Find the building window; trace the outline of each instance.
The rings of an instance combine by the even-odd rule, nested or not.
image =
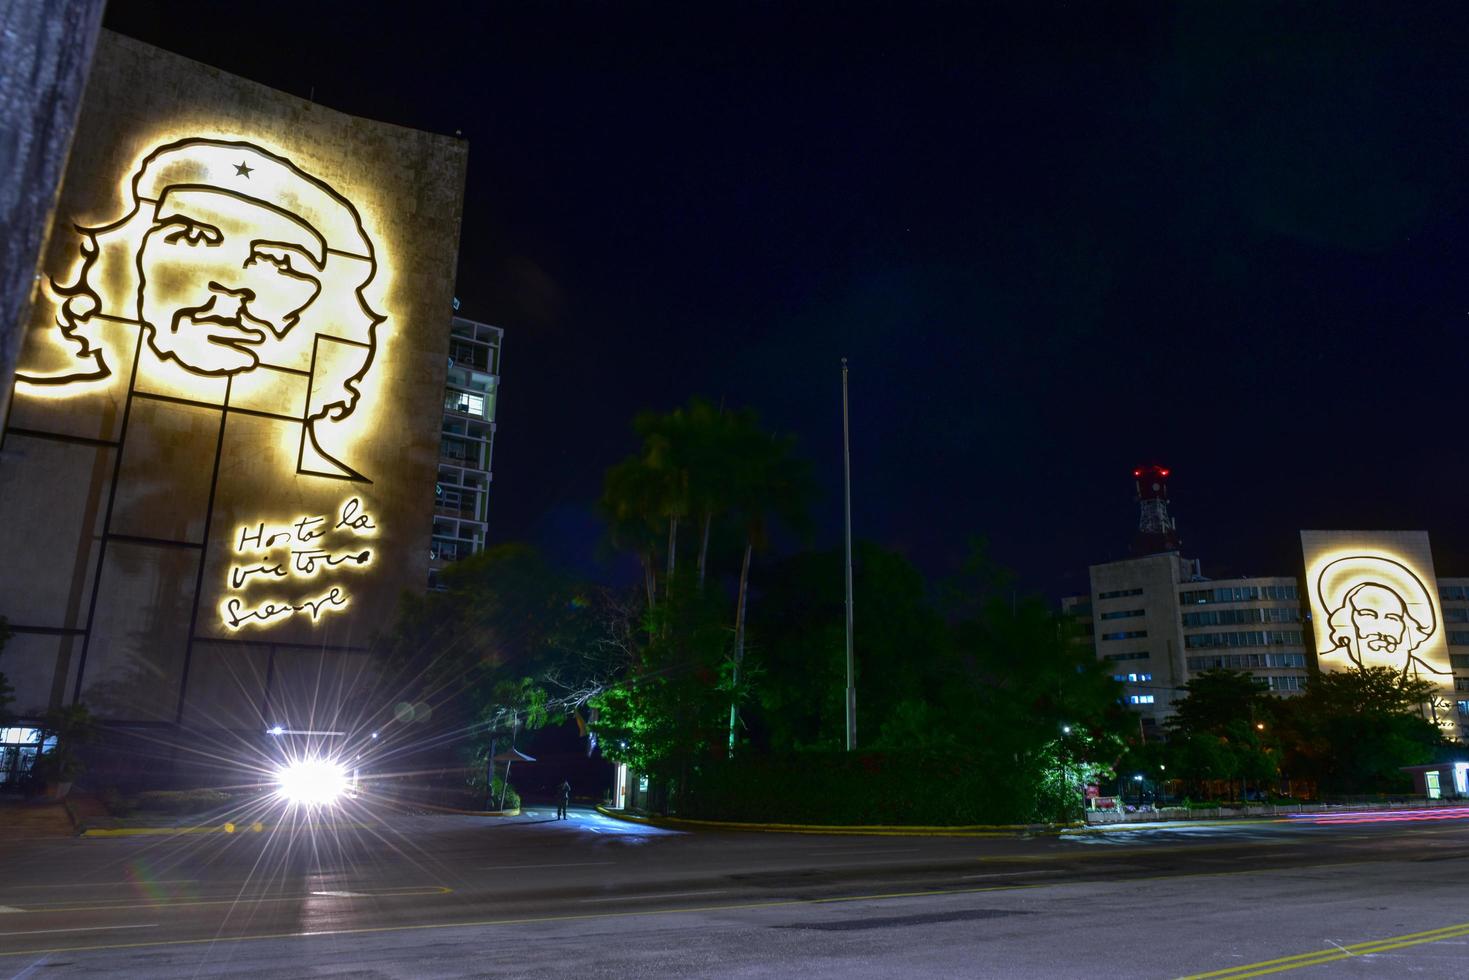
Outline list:
[[[1100,600],[1141,595],[1143,594],[1143,589],[1139,588],[1114,591],[1099,593],[1097,597]]]
[[[1307,678],[1298,676],[1269,676],[1268,681],[1269,688],[1273,691],[1294,692],[1304,690]]]
[[[1255,607],[1257,608],[1209,610],[1183,613],[1181,617],[1183,627],[1196,627],[1226,625],[1246,625],[1260,623],[1291,623],[1300,621],[1300,613],[1298,608],[1288,607]]]
[[[1469,718],[1469,700],[1458,700],[1456,703],[1459,716]]]
[[[1300,630],[1288,631],[1252,631],[1209,633],[1188,635],[1184,638],[1186,649],[1226,648],[1281,645],[1298,646],[1302,644],[1302,634]]]
[[[1440,599],[1450,601],[1461,601],[1469,599],[1469,589],[1463,586],[1444,586],[1440,585]]]
[[[1301,668],[1305,668],[1305,655],[1294,653],[1271,653],[1267,654],[1236,654],[1201,657],[1192,657],[1188,659],[1188,669],[1192,672],[1216,669]]]
[[[1150,654],[1146,651],[1134,651],[1134,652],[1110,654],[1104,656],[1104,660],[1111,662],[1130,661],[1135,660],[1150,659]]]
[[[1455,678],[1455,691],[1469,692],[1469,678]]]
[[[1145,610],[1141,609],[1133,609],[1131,610],[1124,610],[1102,613],[1099,618],[1102,620],[1110,620],[1127,618],[1140,617],[1145,615]]]
[[[1179,597],[1180,603],[1187,605],[1215,603],[1242,602],[1264,600],[1298,600],[1296,585],[1289,585],[1221,587],[1210,589],[1180,591]]]
[[[1469,631],[1448,631],[1448,643],[1451,645],[1469,645]]]
[[[1136,631],[1131,631],[1111,633],[1105,633],[1101,635],[1101,640],[1119,640],[1141,638],[1145,638],[1148,634],[1146,630],[1138,630]]]
[[[1443,607],[1443,618],[1446,623],[1469,623],[1469,607]]]
[[[1457,668],[1469,669],[1469,654],[1450,654],[1451,666]]]
[[[1152,680],[1152,673],[1128,673],[1126,674],[1116,674],[1112,676],[1115,681],[1127,683],[1146,683]]]
[[[1128,703],[1133,705],[1144,704],[1155,704],[1155,696],[1151,694],[1143,694],[1141,695],[1129,695],[1127,698]]]

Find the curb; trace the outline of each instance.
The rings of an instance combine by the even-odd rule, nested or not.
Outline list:
[[[826,835],[997,838],[1012,838],[1026,836],[1057,835],[1082,826],[1078,824],[1054,825],[1043,824],[930,826],[863,825],[813,825],[778,823],[754,823],[727,821],[714,821],[669,817],[643,817],[623,813],[599,806],[596,810],[609,818],[648,825],[757,832]]]
[[[227,834],[252,832],[261,833],[267,829],[266,825],[258,821],[251,824],[237,824],[230,822],[217,825],[205,825],[172,827],[83,828],[78,836],[92,838],[148,836],[170,836],[175,835],[221,833]]]
[[[438,812],[459,815],[466,815],[492,817],[512,817],[521,815],[521,808],[517,807],[505,810],[485,811],[466,810],[424,803],[409,802],[400,804]]]

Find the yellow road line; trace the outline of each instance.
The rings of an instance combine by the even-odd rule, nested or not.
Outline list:
[[[167,908],[172,909],[218,905],[257,904],[304,901],[316,896],[307,893],[291,896],[254,898],[237,896],[219,899],[206,899],[168,900],[140,903],[125,899],[113,900],[102,904],[78,905],[63,903],[39,904],[26,903],[18,910],[23,913],[102,911],[117,909],[152,909]],[[449,894],[454,890],[444,886],[415,886],[404,888],[379,890],[353,893],[365,898],[418,897]]]
[[[1349,958],[1445,940],[1469,935],[1469,922],[1442,928],[1363,942],[1343,947],[1336,947],[1187,976],[1181,980],[1237,980],[1312,966]]]

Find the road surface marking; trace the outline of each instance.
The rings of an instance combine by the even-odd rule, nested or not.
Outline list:
[[[600,861],[598,862],[586,862],[564,863],[532,864],[497,866],[485,866],[480,870],[514,870],[571,867],[604,866],[616,863],[611,861]]]
[[[135,909],[186,908],[219,905],[258,904],[305,901],[314,893],[304,893],[298,895],[274,897],[236,897],[216,899],[166,900],[155,902],[139,903],[131,899],[114,899],[102,904],[80,905],[61,903],[33,905],[20,911],[33,912],[105,911],[118,908]],[[354,894],[370,897],[397,898],[402,897],[419,897],[450,894],[453,889],[443,886],[408,886]]]
[[[15,913],[20,913],[26,910],[10,906],[0,906],[0,914]]]
[[[1333,942],[1331,948],[1188,976],[1182,980],[1238,980],[1314,966],[1349,958],[1362,956],[1455,938],[1469,936],[1469,922],[1432,930],[1363,942],[1344,947]]]
[[[711,890],[690,891],[641,895],[624,895],[600,898],[580,899],[581,903],[602,903],[620,901],[624,902],[642,898],[656,900],[668,898],[728,893],[731,889],[715,889]]]
[[[85,932],[108,931],[131,929],[156,928],[159,924],[136,924],[132,925],[99,926],[87,927],[9,932],[0,933],[0,937],[48,934]]]
[[[325,890],[323,891],[313,891],[309,894],[313,896],[332,897],[370,897],[370,893],[346,891],[339,891]]]
[[[204,938],[113,943],[84,946],[0,950],[0,958],[60,953],[69,954],[103,951],[291,939],[325,936],[345,936],[416,932],[450,929],[473,929],[554,922],[697,914],[861,902],[1027,890],[1068,884],[1059,882],[1054,884],[1022,883],[973,886],[905,892],[772,900],[688,907],[557,914],[503,919],[477,920],[259,934],[226,938],[215,936]],[[1281,869],[1270,867],[1226,872],[1189,873],[1160,876],[1154,879],[1130,879],[1122,885],[1137,880],[1185,879],[1279,873]],[[1305,869],[1349,866],[1375,862],[1354,861],[1309,866]]]

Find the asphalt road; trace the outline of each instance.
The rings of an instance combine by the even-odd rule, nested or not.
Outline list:
[[[581,809],[563,823],[536,809],[517,819],[353,813],[328,826],[279,826],[257,833],[96,839],[0,840],[0,977],[415,977],[530,976],[609,977],[740,976],[1170,977],[1211,973],[1218,980],[1280,972],[1337,976],[1463,977],[1469,967],[1469,809],[1449,819],[1296,820],[1014,839],[879,837],[674,832],[627,824]]]

